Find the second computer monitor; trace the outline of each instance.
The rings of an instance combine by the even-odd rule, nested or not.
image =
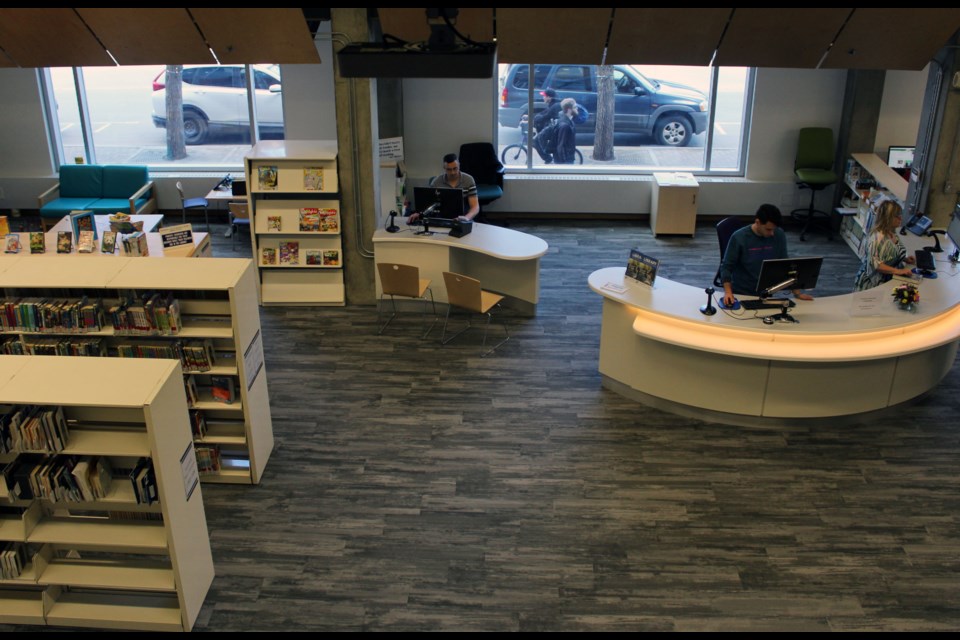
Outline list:
[[[771,294],[782,289],[811,289],[815,288],[822,264],[823,257],[797,257],[793,258],[763,260],[757,286],[757,290],[761,295],[765,293]]]
[[[439,207],[430,214],[431,217],[453,219],[463,215],[463,190],[452,188],[428,187],[414,187],[414,198],[416,210],[421,213],[425,211],[432,205],[439,202]]]

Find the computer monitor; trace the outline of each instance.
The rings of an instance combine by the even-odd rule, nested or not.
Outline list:
[[[822,264],[823,257],[798,257],[791,258],[763,260],[757,286],[761,298],[766,298],[775,293],[784,289],[811,289],[815,288]],[[764,323],[783,322],[798,322],[789,312],[788,300],[784,300],[784,305],[780,313],[764,318]]]
[[[247,185],[246,180],[236,180],[231,182],[232,191],[232,195],[237,196],[243,196],[247,195]]]
[[[429,216],[435,218],[454,219],[463,215],[464,210],[463,201],[463,189],[432,187],[414,187],[414,200],[416,211],[422,214],[428,210],[432,205],[439,203],[438,207],[430,212]]]
[[[763,260],[756,290],[760,293],[762,298],[784,289],[811,289],[815,288],[823,261],[823,257],[796,257],[790,258]]]
[[[913,163],[915,146],[890,146],[888,150],[887,165],[907,180]]]

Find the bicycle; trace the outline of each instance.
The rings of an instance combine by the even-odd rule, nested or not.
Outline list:
[[[523,116],[520,123],[521,135],[521,140],[519,144],[512,144],[507,146],[501,154],[501,162],[505,165],[514,165],[519,164],[525,166],[527,165],[528,145],[528,121],[526,116]],[[583,164],[583,157],[579,149],[575,149],[576,164]]]

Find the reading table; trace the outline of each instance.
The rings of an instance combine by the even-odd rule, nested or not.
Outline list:
[[[449,236],[449,229],[438,228],[433,235],[414,235],[421,227],[407,227],[401,223],[401,230],[393,234],[379,228],[373,238],[377,262],[389,262],[418,266],[421,278],[432,280],[431,288],[436,301],[447,303],[447,295],[443,285],[443,271],[451,271],[478,279],[484,289],[508,296],[505,303],[526,315],[534,315],[539,298],[539,261],[548,249],[547,243],[536,236],[500,227],[474,222],[472,233],[459,238]],[[377,297],[381,292],[381,286],[377,275]]]

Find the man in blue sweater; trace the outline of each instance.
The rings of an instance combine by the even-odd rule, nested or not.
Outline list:
[[[785,232],[781,228],[782,216],[778,208],[771,204],[763,204],[758,209],[752,224],[742,228],[733,234],[728,243],[721,266],[721,278],[724,288],[724,304],[730,306],[734,303],[735,294],[748,295],[760,295],[756,289],[763,260],[788,258]],[[793,291],[795,297],[804,300],[813,300],[811,296],[798,289]]]

